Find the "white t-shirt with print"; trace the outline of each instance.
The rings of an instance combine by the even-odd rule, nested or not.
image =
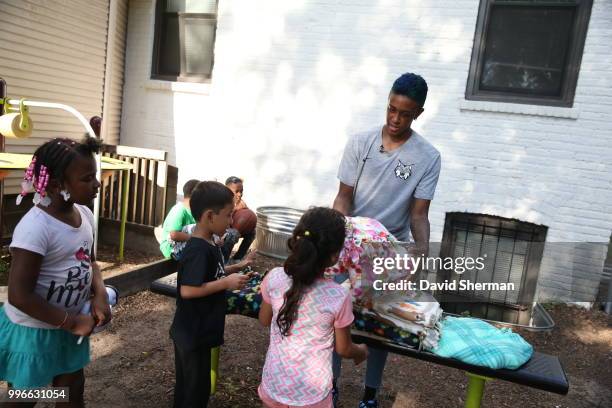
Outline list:
[[[89,297],[92,278],[92,271],[90,255],[93,247],[93,215],[90,209],[85,206],[74,204],[81,216],[81,226],[75,228],[53,217],[37,207],[30,209],[17,225],[12,237],[11,248],[19,248],[34,252],[43,256],[39,274],[35,289],[35,293],[53,306],[65,310],[69,313],[78,313]],[[7,302],[4,307],[6,315],[13,323],[36,328],[55,328],[55,327],[27,315]]]

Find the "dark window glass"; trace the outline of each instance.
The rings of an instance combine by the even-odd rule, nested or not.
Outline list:
[[[159,73],[169,75],[180,76],[180,45],[179,32],[178,15],[165,15],[165,35],[160,39],[159,58]]]
[[[571,106],[577,79],[592,1],[511,1],[481,0],[481,8],[479,14],[466,95],[467,99],[492,100],[496,101]]]
[[[534,9],[530,7],[495,6],[492,10],[486,41],[480,80],[480,89],[555,96],[560,96],[574,19],[575,8],[545,7]]]
[[[205,81],[211,78],[213,63],[217,10],[217,0],[158,0],[156,12],[155,35],[152,69],[152,78],[180,81]]]

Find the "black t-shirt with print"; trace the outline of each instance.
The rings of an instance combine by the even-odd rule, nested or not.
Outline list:
[[[176,312],[169,334],[179,347],[188,350],[192,350],[202,346],[215,347],[223,344],[226,307],[226,292],[222,291],[200,298],[183,299],[180,295],[181,285],[194,286],[200,286],[206,282],[212,282],[224,276],[223,259],[220,248],[203,239],[192,237],[187,243],[182,253],[178,268]]]

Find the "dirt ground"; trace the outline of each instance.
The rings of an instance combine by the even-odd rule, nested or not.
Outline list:
[[[129,270],[141,265],[163,259],[162,253],[152,255],[152,254],[131,249],[125,248],[124,251],[124,258],[122,262],[117,261],[118,249],[119,248],[105,245],[99,245],[97,253],[97,261],[100,266],[104,280],[109,277]]]
[[[174,300],[145,291],[123,299],[114,311],[114,322],[110,329],[92,337],[92,362],[86,369],[86,401],[90,407],[166,407],[172,404],[174,378],[174,362],[172,344],[167,334],[174,311]],[[561,396],[502,381],[493,381],[488,384],[484,395],[483,407],[548,407],[552,408],[581,407],[612,407],[612,324],[609,316],[599,311],[588,311],[559,304],[549,310],[557,325],[551,333],[520,332],[539,351],[559,356],[569,378],[570,390],[568,396]],[[225,344],[222,348],[218,388],[209,406],[214,408],[261,407],[256,391],[260,377],[268,342],[268,330],[260,327],[256,319],[231,315],[227,318]],[[380,396],[381,408],[411,408],[463,407],[467,376],[460,371],[392,354],[388,360]],[[365,366],[356,367],[349,361],[345,361],[340,386],[341,403],[343,408],[356,407],[361,393]],[[256,269],[265,269],[278,262],[261,256]]]

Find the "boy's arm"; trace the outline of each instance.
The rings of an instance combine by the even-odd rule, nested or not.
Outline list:
[[[240,272],[243,269],[249,265],[244,264],[244,261],[239,262],[239,263],[231,265],[226,265],[224,268],[226,275],[229,275]]]
[[[194,298],[205,297],[224,290],[235,290],[240,289],[249,281],[249,275],[234,274],[214,281],[206,282],[199,286],[181,285],[180,292],[181,297],[185,299]]]
[[[186,241],[190,238],[189,234],[182,232],[183,227],[187,224],[185,219],[184,212],[181,208],[176,206],[171,209],[163,223],[164,232],[168,234],[168,238],[174,241],[181,242]]]
[[[177,242],[181,242],[188,241],[191,237],[190,235],[180,230],[174,230],[169,232],[169,238],[174,241]]]
[[[227,275],[230,275],[234,273],[239,272],[243,269],[253,264],[257,251],[253,250],[247,254],[243,260],[235,264],[231,265],[226,265],[224,268]]]
[[[181,297],[186,299],[193,298],[205,297],[224,290],[228,289],[226,278],[221,279],[209,282],[206,282],[200,286],[181,285],[180,292]]]

